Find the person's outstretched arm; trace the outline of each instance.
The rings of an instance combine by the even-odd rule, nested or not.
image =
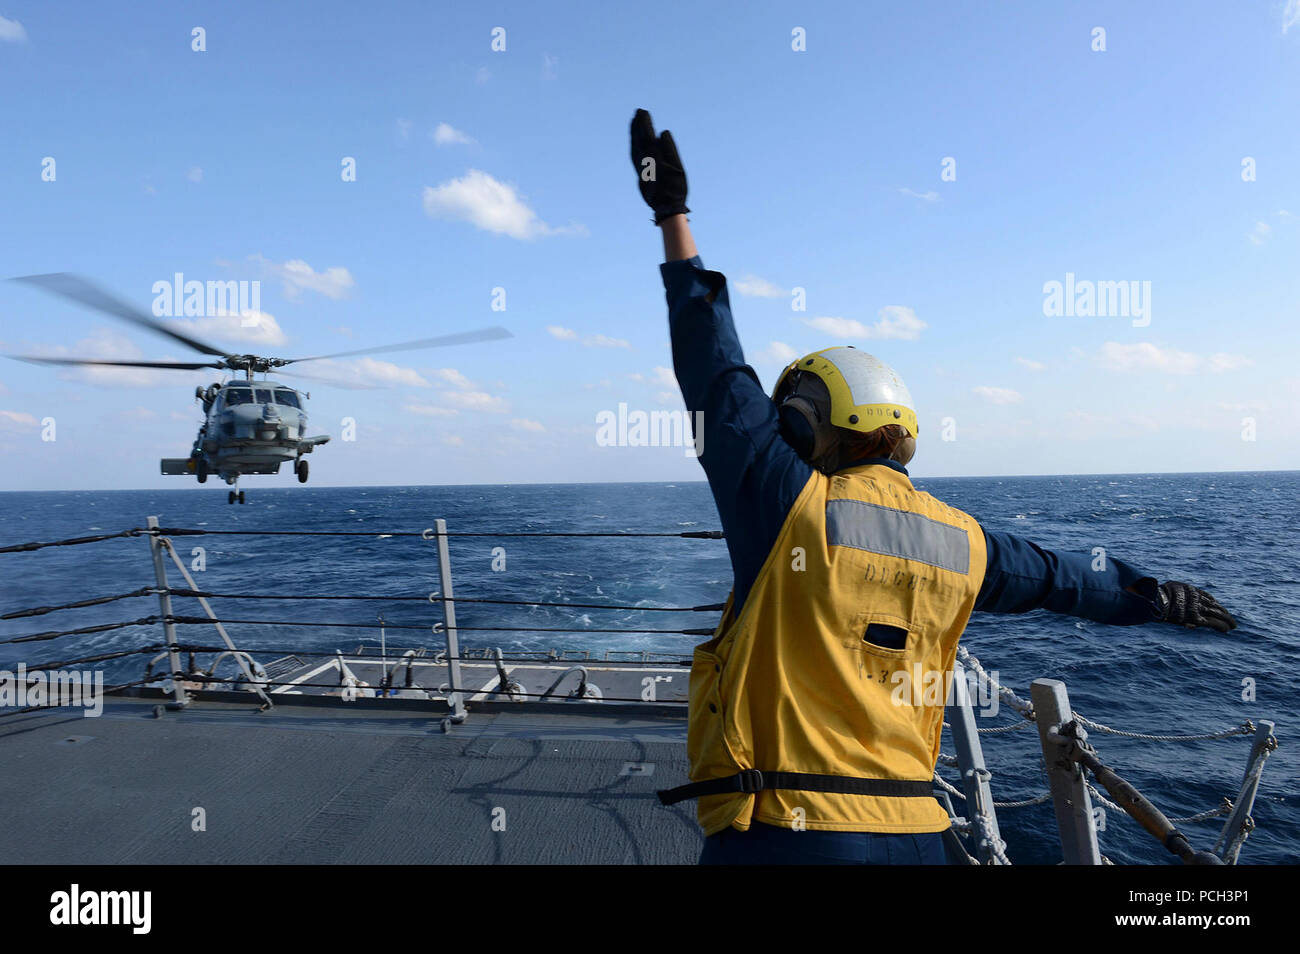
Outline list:
[[[670,131],[656,136],[649,114],[640,109],[631,123],[631,152],[640,190],[662,232],[665,262],[660,266],[668,305],[674,369],[694,429],[699,453],[727,539],[735,580],[735,609],[739,611],[793,504],[813,472],[780,435],[776,408],[746,360],[732,319],[725,275],[704,268],[686,217],[686,177]]]
[[[1155,578],[1124,561],[1110,556],[1051,551],[1014,534],[985,530],[985,538],[989,565],[974,610],[995,613],[1020,613],[1040,609],[1114,625],[1130,625],[1159,621],[1191,627],[1203,626],[1224,633],[1236,628],[1236,620],[1212,595],[1189,584],[1174,581],[1158,584]]]

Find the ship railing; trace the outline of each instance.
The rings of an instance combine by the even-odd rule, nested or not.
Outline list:
[[[544,692],[528,694],[509,679],[500,650],[460,647],[460,633],[474,631],[712,635],[713,627],[676,629],[468,627],[457,625],[456,603],[631,611],[720,612],[724,604],[667,607],[455,597],[448,540],[453,537],[641,537],[723,539],[720,531],[652,532],[448,532],[445,519],[422,531],[286,531],[165,528],[151,515],[145,527],[62,540],[0,546],[0,554],[88,544],[144,536],[148,539],[155,583],[129,592],[6,613],[0,620],[40,616],[60,610],[92,607],[134,598],[156,597],[160,615],[91,626],[29,634],[0,640],[0,644],[39,643],[69,636],[100,634],[130,626],[162,625],[165,642],[23,667],[29,674],[153,653],[143,678],[107,688],[111,692],[142,686],[160,687],[175,708],[189,704],[186,686],[235,685],[258,696],[264,709],[271,706],[274,690],[296,684],[276,682],[275,662],[264,666],[234,644],[225,624],[290,626],[369,627],[366,623],[222,619],[212,609],[209,599],[420,601],[441,606],[443,619],[429,627],[380,624],[388,629],[417,630],[441,636],[445,647],[434,660],[447,668],[445,729],[467,718],[466,697],[483,690],[464,687],[460,667],[462,660],[496,659],[500,676],[496,692],[508,698],[556,698],[560,683],[576,671],[579,694],[591,690],[584,667],[574,665]],[[1092,800],[1134,819],[1185,861],[1208,862],[1207,854],[1233,865],[1255,823],[1251,814],[1266,759],[1277,746],[1273,721],[1249,722],[1208,733],[1176,735],[1132,732],[1097,723],[1071,710],[1064,683],[1044,678],[1033,682],[1029,701],[999,683],[964,646],[959,646],[949,687],[946,715],[956,754],[939,753],[938,763],[959,768],[961,789],[951,784],[935,769],[935,795],[950,814],[949,853],[972,864],[1010,864],[996,812],[1053,803],[1066,864],[1104,864]],[[437,544],[440,589],[423,596],[217,593],[200,589],[178,553],[172,537],[206,535],[416,537]],[[1244,777],[1235,801],[1225,797],[1218,806],[1183,818],[1168,818],[1102,762],[1087,740],[1087,729],[1145,741],[1164,743],[1254,737]],[[1013,801],[994,801],[991,771],[985,763],[980,738],[1030,727],[1037,725],[1050,791]],[[995,727],[978,727],[967,681],[967,671],[1017,713],[1019,722]],[[1211,852],[1195,852],[1175,823],[1201,823],[1229,816]],[[177,625],[211,624],[221,638],[221,645],[199,645],[179,640]],[[551,651],[509,657],[511,661],[540,656],[551,661],[587,661],[589,651]],[[196,598],[205,616],[175,614],[171,597]],[[215,676],[225,658],[234,660],[240,673],[231,679]],[[187,586],[171,587],[166,573],[169,559]],[[289,648],[287,658],[342,655]],[[611,653],[647,661],[660,653],[615,650]],[[199,670],[194,659],[199,652],[215,656],[207,670]],[[1118,802],[1108,800],[1088,779],[1089,771]],[[968,835],[976,854],[968,852],[959,835]],[[966,805],[965,817],[955,811],[953,798]],[[155,674],[152,669],[166,659],[167,673]],[[605,702],[646,702],[605,696]]]
[[[1091,720],[1071,709],[1065,684],[1055,679],[1035,679],[1028,701],[997,681],[964,645],[958,648],[947,713],[957,754],[940,753],[939,764],[958,767],[964,791],[953,786],[936,771],[937,795],[954,822],[948,833],[950,855],[972,864],[1011,864],[999,832],[996,811],[1026,808],[1052,802],[1065,864],[1111,864],[1101,852],[1095,802],[1138,823],[1170,851],[1189,864],[1235,864],[1246,839],[1255,828],[1253,809],[1265,762],[1278,745],[1274,721],[1262,720],[1197,734],[1158,734],[1122,730]],[[1087,739],[1088,730],[1153,743],[1187,743],[1249,737],[1253,740],[1235,800],[1224,797],[1218,806],[1183,817],[1169,818],[1102,761]],[[1036,725],[1050,791],[1014,801],[993,801],[989,787],[991,777],[983,761],[979,735],[1011,732]],[[1021,721],[1001,726],[974,729],[973,709],[964,672],[973,672],[982,690],[993,693],[1017,713]],[[1175,825],[1205,823],[1227,815],[1217,840],[1209,851],[1195,851],[1189,838]],[[968,835],[977,851],[972,857],[957,835]],[[967,817],[960,816],[953,806],[953,798],[967,805]],[[1107,799],[1089,779],[1089,773],[1115,800]]]
[[[297,684],[276,681],[276,661],[264,666],[234,644],[226,625],[260,625],[286,627],[371,628],[369,623],[291,619],[231,619],[218,616],[209,601],[222,599],[290,601],[363,600],[428,603],[440,607],[442,619],[426,626],[388,623],[380,616],[380,648],[385,683],[378,694],[399,693],[386,683],[400,672],[401,661],[389,671],[385,647],[386,630],[420,631],[437,637],[443,645],[434,662],[446,667],[446,682],[437,688],[449,708],[444,729],[467,718],[466,698],[484,691],[464,686],[461,661],[497,657],[501,683],[492,694],[520,701],[550,701],[577,697],[624,703],[646,703],[646,698],[619,698],[601,692],[578,663],[593,661],[592,651],[567,649],[502,657],[498,649],[461,647],[462,632],[659,634],[697,636],[712,635],[713,627],[666,629],[619,627],[604,628],[463,626],[457,620],[457,604],[609,610],[624,612],[719,613],[725,605],[658,606],[510,599],[458,598],[454,593],[449,538],[664,538],[722,540],[721,531],[637,532],[450,531],[442,518],[423,531],[289,530],[240,530],[162,527],[156,515],[148,517],[145,527],[84,537],[0,547],[0,553],[24,552],[143,536],[148,540],[156,585],[125,593],[12,612],[0,619],[40,616],[57,610],[90,607],[137,597],[157,598],[158,615],[93,626],[25,635],[0,642],[15,643],[50,640],[65,636],[91,635],[131,626],[162,625],[163,643],[25,667],[29,670],[60,668],[87,662],[105,662],[137,654],[155,654],[146,666],[145,678],[112,688],[123,689],[145,685],[163,690],[170,708],[184,708],[192,691],[230,684],[257,694],[264,709],[273,706],[273,696]],[[422,596],[277,593],[221,593],[200,589],[181,556],[173,539],[220,535],[411,538],[435,543],[439,569],[438,589]],[[542,692],[526,692],[509,678],[500,662],[531,662],[530,656],[576,665]],[[682,661],[682,656],[646,650],[611,649],[604,654],[604,661],[637,662]],[[198,644],[180,637],[178,626],[212,625],[220,639],[219,645]],[[297,648],[274,650],[259,647],[259,653],[281,651],[294,657],[335,656],[342,685],[347,679],[341,654],[312,652]],[[173,598],[195,598],[203,616],[176,613]],[[216,676],[216,667],[226,660],[234,660],[239,672],[230,679]],[[560,687],[571,671],[578,674],[576,690],[563,693]],[[197,654],[212,654],[215,658],[205,671],[196,665]],[[359,695],[373,695],[375,690],[353,677]],[[179,574],[184,586],[174,586],[169,580],[169,571]],[[165,672],[154,672],[165,659]],[[686,705],[663,700],[659,705]]]

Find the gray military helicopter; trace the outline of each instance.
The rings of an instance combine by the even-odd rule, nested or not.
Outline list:
[[[227,503],[245,503],[245,493],[237,487],[242,474],[274,474],[290,461],[300,483],[307,483],[309,468],[305,455],[331,440],[328,435],[307,436],[306,402],[310,394],[265,377],[271,370],[311,361],[430,348],[508,338],[512,336],[505,328],[497,327],[306,358],[285,358],[229,353],[165,325],[152,316],[116,298],[84,278],[67,272],[14,278],[85,306],[163,335],[215,360],[196,362],[127,361],[8,355],[16,360],[49,365],[106,366],[192,370],[209,368],[236,372],[244,377],[197,387],[194,395],[202,405],[205,417],[188,457],[161,459],[161,474],[193,476],[202,484],[213,475],[231,485]]]

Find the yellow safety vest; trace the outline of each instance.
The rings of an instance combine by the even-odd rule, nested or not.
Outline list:
[[[745,770],[930,782],[939,752],[945,699],[957,646],[985,575],[986,555],[982,530],[972,517],[914,488],[907,476],[885,465],[862,465],[828,476],[815,471],[792,508],[737,617],[730,597],[715,636],[695,649],[690,680],[688,751],[693,782],[732,776]],[[697,817],[707,836],[730,826],[747,831],[752,820],[778,826],[825,830],[916,833],[942,831],[950,825],[947,813],[934,798],[832,793],[769,788],[753,793],[734,791],[700,797]],[[906,631],[905,649],[893,649],[866,641],[871,624]]]

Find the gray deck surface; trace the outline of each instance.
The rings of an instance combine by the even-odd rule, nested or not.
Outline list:
[[[0,863],[353,863],[534,864],[695,863],[702,843],[691,802],[664,809],[653,791],[686,782],[685,721],[682,715],[573,703],[475,707],[467,721],[444,734],[438,726],[446,707],[392,711],[392,706],[280,704],[261,714],[249,704],[201,701],[154,718],[155,699],[113,697],[99,718],[84,718],[78,710],[46,710],[0,718]],[[190,829],[195,807],[206,811],[206,832]],[[504,809],[505,831],[493,831],[494,809]],[[648,770],[628,770],[628,763],[651,763]]]

